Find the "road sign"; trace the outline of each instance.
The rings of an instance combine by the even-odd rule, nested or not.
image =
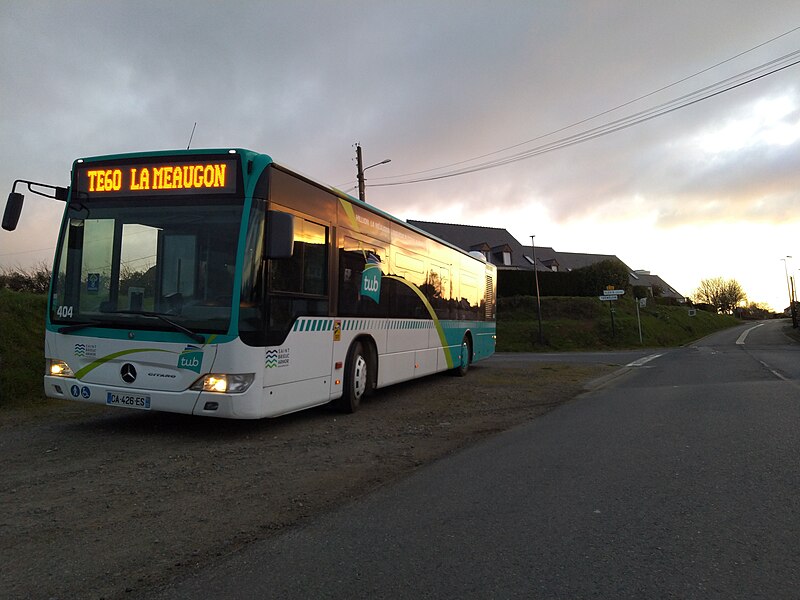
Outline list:
[[[605,295],[613,295],[617,296],[620,295],[624,295],[625,291],[623,290],[611,289],[607,289],[603,291],[604,296]]]
[[[601,301],[615,301],[619,299],[619,295],[602,295],[598,297]]]

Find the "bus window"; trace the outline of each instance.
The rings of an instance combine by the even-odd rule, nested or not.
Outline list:
[[[460,287],[461,293],[461,298],[459,304],[459,315],[461,319],[475,320],[479,319],[479,313],[481,297],[479,293],[477,280],[470,276],[462,274]]]
[[[363,272],[368,261],[384,265],[386,254],[385,249],[371,242],[365,242],[345,237],[343,246],[339,248],[339,316],[388,316],[388,308],[382,311],[380,305],[370,298],[362,296],[361,291]],[[384,267],[382,266],[380,271],[384,271]],[[385,295],[381,290],[381,296]]]
[[[449,306],[451,295],[451,291],[450,270],[446,267],[431,263],[426,278],[426,282],[421,288],[439,318],[452,318],[449,314]]]
[[[276,345],[282,343],[296,318],[302,315],[319,316],[328,315],[328,248],[328,231],[327,227],[296,217],[294,221],[294,250],[291,258],[281,259],[269,259],[269,295],[268,299],[266,345]]]
[[[271,291],[276,292],[322,295],[327,294],[327,228],[299,218],[295,218],[294,250],[292,257],[288,259],[270,259],[270,275]]]
[[[254,199],[248,220],[242,278],[242,286],[240,300],[239,331],[242,341],[246,344],[252,346],[264,345],[263,335],[265,330],[265,282],[264,277],[265,233],[265,220],[266,202],[259,199]]]
[[[165,234],[163,236],[163,260],[161,272],[161,292],[163,296],[179,293],[187,297],[194,296],[194,276],[195,268],[196,236],[181,234]]]

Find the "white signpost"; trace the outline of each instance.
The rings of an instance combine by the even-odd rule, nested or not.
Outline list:
[[[614,301],[618,300],[621,295],[624,295],[624,290],[613,289],[611,285],[606,287],[608,288],[603,291],[603,294],[598,297],[600,301]],[[615,337],[616,336],[615,331],[614,308],[610,305],[610,309],[612,328],[612,336]]]
[[[599,296],[599,299],[603,301],[608,301],[617,300],[619,296],[624,295],[624,290],[611,289],[607,289],[603,291],[603,295]]]

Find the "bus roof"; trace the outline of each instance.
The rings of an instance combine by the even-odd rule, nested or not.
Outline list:
[[[189,149],[162,150],[101,155],[79,158],[75,160],[75,164],[153,157],[218,155],[239,155],[244,160],[252,160],[258,156],[266,167],[271,164],[284,171],[300,177],[308,182],[364,209],[372,212],[397,224],[459,252],[470,259],[490,265],[486,260],[482,260],[471,253],[451,243],[396,217],[345,192],[322,182],[298,170],[274,161],[270,155],[242,148],[199,148]]]

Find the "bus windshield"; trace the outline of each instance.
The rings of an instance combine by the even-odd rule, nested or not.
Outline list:
[[[61,246],[58,252],[50,305],[50,320],[55,324],[166,330],[186,329],[190,331],[217,333],[227,332],[230,324],[237,245],[242,212],[242,199],[222,203],[183,196],[179,198],[138,198],[123,202],[87,201],[65,219]]]

